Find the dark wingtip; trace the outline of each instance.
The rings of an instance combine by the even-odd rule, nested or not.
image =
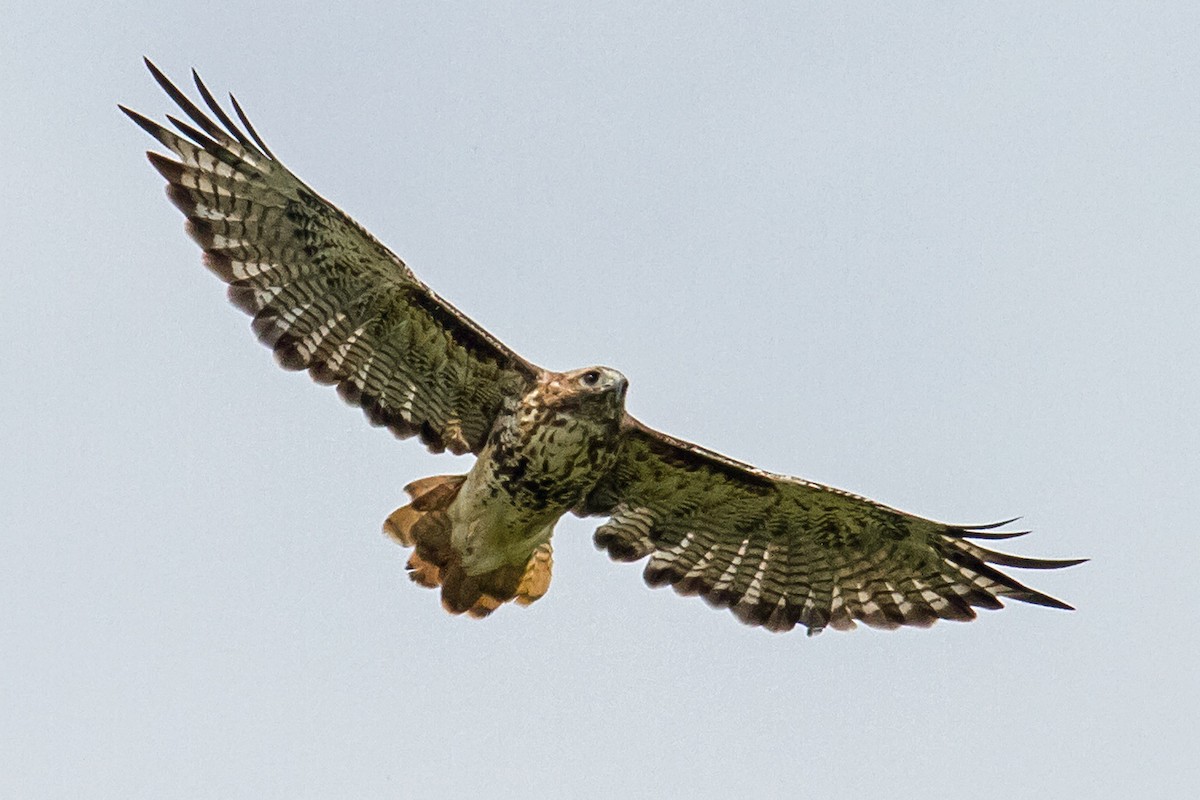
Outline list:
[[[278,160],[265,143],[247,117],[237,100],[232,93],[228,95],[235,112],[249,134],[257,144],[263,153],[269,158],[278,162]]]
[[[221,107],[196,70],[192,69],[193,82],[205,103],[229,133],[236,138],[238,142],[248,149],[255,150],[255,145],[238,127]]]
[[[994,540],[1004,540],[1016,538],[1027,535],[1032,532],[1029,530],[1024,530],[1004,532],[985,531],[981,531],[973,529],[956,529],[951,532],[957,537],[965,539]]]
[[[1001,563],[1006,566],[1010,566],[1025,569],[1045,570],[1069,568],[1087,562],[1089,558],[1067,559],[1037,559],[1007,556],[1005,561],[996,561],[992,563]]]
[[[1017,599],[1027,603],[1068,611],[1076,611],[1074,607],[1054,597],[1038,592],[1030,590],[1028,595],[1013,595],[1014,599]]]
[[[153,167],[169,182],[167,191],[173,202],[176,202],[175,197],[171,195],[173,189],[178,182],[184,170],[184,166],[176,161],[153,151],[147,151],[146,156]]]
[[[1003,553],[976,546],[974,552],[978,554],[988,563],[1023,569],[1043,570],[1060,569],[1075,566],[1090,560],[1086,558],[1070,559],[1053,559],[1031,558]]]
[[[1014,517],[1003,521],[979,525],[972,525],[962,526],[964,529],[978,531],[990,530],[1002,527],[1020,520],[1022,516],[1016,516]]]
[[[136,111],[122,104],[117,104],[117,108],[133,122],[157,140],[161,141],[159,132],[162,128],[157,123]]]
[[[204,134],[194,127],[184,122],[173,114],[167,113],[166,118],[174,127],[186,136],[190,138],[203,149],[208,150],[217,146],[211,138]]]
[[[119,103],[118,108],[130,119],[136,124],[152,136],[161,141],[160,133],[159,132],[163,130],[162,126],[145,116]]]
[[[148,57],[144,56],[143,59],[145,65],[158,84],[169,94],[173,96],[178,93],[178,90],[165,75]]]
[[[1003,521],[974,525],[958,525],[950,526],[950,531],[959,538],[966,538],[996,540],[1010,539],[1026,535],[1031,532],[1029,530],[1009,531],[997,531],[997,529],[1018,521],[1022,518],[1018,516]]]

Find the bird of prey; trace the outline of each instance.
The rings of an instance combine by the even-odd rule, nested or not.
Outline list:
[[[226,283],[230,301],[253,317],[252,329],[285,369],[304,370],[400,438],[417,436],[430,450],[477,456],[468,473],[422,478],[404,487],[411,500],[383,523],[386,533],[412,551],[406,567],[413,582],[439,590],[446,610],[484,618],[509,600],[525,606],[546,594],[550,581],[553,526],[565,514],[608,517],[594,533],[595,545],[620,562],[647,559],[644,580],[731,610],[740,621],[774,631],[854,628],[856,619],[878,629],[975,618],[975,607],[1000,608],[1002,597],[1067,610],[1071,606],[1022,584],[998,567],[1054,569],[1081,561],[1032,559],[999,553],[976,543],[1022,535],[993,525],[950,525],[915,516],[853,494],[796,477],[773,474],[655,430],[625,412],[627,379],[614,368],[595,366],[564,372],[549,371],[522,358],[422,283],[399,257],[292,173],[267,147],[231,94],[236,123],[193,71],[203,111],[147,60],[148,70],[190,121],[167,115],[174,131],[122,106],[121,110],[175,156],[147,153],[211,271]]]

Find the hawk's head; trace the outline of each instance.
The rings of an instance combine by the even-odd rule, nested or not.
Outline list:
[[[623,374],[612,368],[600,366],[593,366],[571,372],[564,373],[562,377],[572,384],[579,393],[594,396],[606,396],[622,402],[629,383]]]
[[[614,369],[601,366],[594,366],[563,373],[546,373],[537,391],[541,403],[549,408],[559,410],[578,410],[589,416],[604,418],[619,419],[623,413],[625,396],[628,382],[624,375]]]

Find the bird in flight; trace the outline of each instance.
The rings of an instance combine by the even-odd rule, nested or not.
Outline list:
[[[174,155],[146,154],[167,182],[167,195],[187,218],[186,230],[204,251],[204,264],[228,285],[229,300],[252,317],[251,328],[286,370],[304,370],[401,439],[416,436],[432,451],[477,456],[467,474],[426,477],[404,487],[411,501],[386,518],[384,532],[412,551],[406,566],[413,582],[439,590],[445,609],[484,618],[509,600],[526,606],[546,594],[551,579],[553,526],[565,514],[608,517],[594,532],[595,545],[620,562],[647,560],[643,578],[652,587],[671,585],[680,595],[697,595],[746,623],[775,631],[855,628],[856,620],[878,629],[975,618],[975,608],[1000,609],[1002,597],[1066,610],[1072,607],[1017,581],[999,568],[1056,569],[1083,561],[1026,558],[996,552],[977,543],[1023,535],[994,525],[949,525],[909,514],[854,494],[803,479],[770,473],[650,428],[625,411],[626,377],[604,365],[555,373],[523,359],[420,281],[403,261],[343,212],[312,190],[274,156],[231,94],[236,123],[193,71],[203,110],[147,59],[150,73],[190,121],[167,115],[173,130],[121,105],[120,109]]]

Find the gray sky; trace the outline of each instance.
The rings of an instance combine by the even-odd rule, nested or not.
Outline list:
[[[0,797],[257,798],[445,796],[540,797],[1185,797],[1199,792],[1196,604],[1200,276],[1200,5],[1192,3],[784,4],[600,4],[364,5],[204,2],[7,8],[0,37],[0,266],[0,420],[0,532]],[[765,467],[844,487],[930,517],[974,524],[1020,514],[1035,533],[1009,548],[1024,555],[1094,559],[1068,572],[1025,574],[1034,586],[1078,605],[1075,614],[1022,605],[922,631],[769,635],[665,590],[645,589],[638,567],[611,563],[591,546],[592,521],[561,521],[552,591],[530,609],[505,608],[484,622],[450,617],[403,573],[406,554],[378,532],[410,479],[469,467],[373,429],[330,390],[278,369],[207,271],[142,153],[152,142],[115,110],[119,101],[158,118],[171,107],[139,63],[145,53],[182,82],[196,65],[214,90],[234,90],[275,152],[304,179],[371,229],[437,290],[525,356],[552,369],[607,362],[630,376],[629,409],[651,425]]]

